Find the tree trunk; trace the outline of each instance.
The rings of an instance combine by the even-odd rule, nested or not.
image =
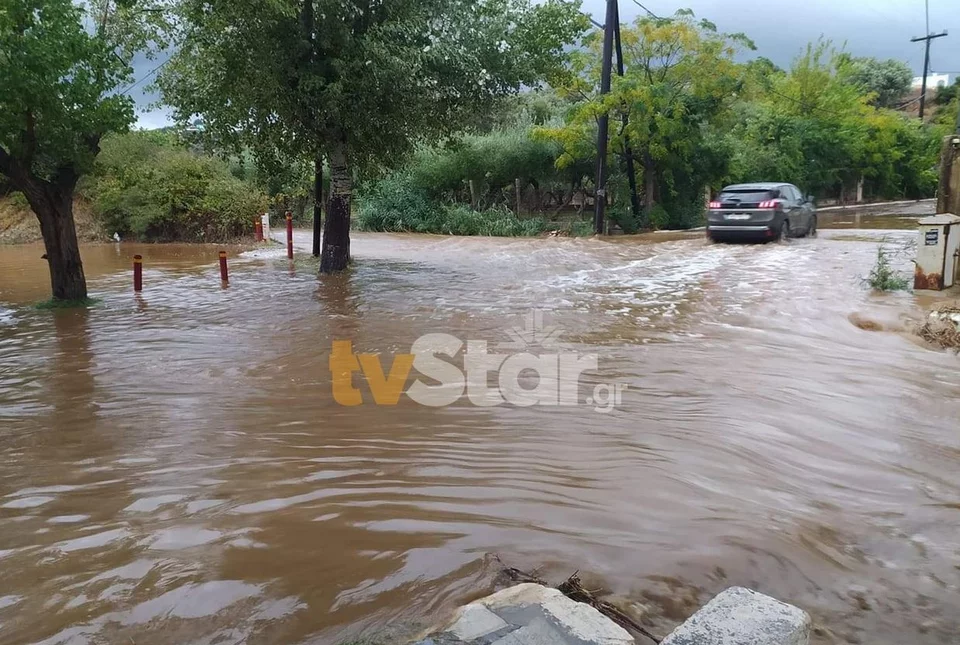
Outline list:
[[[644,158],[644,180],[645,184],[644,195],[644,212],[649,215],[650,210],[656,205],[656,176],[655,163],[649,154],[645,153]]]
[[[80,255],[73,214],[73,187],[59,187],[55,184],[51,184],[39,186],[34,184],[25,188],[24,193],[39,221],[49,266],[53,300],[83,300],[87,298],[87,288]]]
[[[331,181],[329,200],[323,231],[320,273],[326,273],[340,271],[346,269],[350,260],[350,222],[351,212],[352,178],[347,155],[346,146],[343,142],[337,142],[332,147],[328,155]]]
[[[474,179],[469,179],[468,183],[470,194],[471,208],[474,210],[478,210],[478,201],[476,185]]]

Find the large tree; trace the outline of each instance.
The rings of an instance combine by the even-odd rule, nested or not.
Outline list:
[[[583,156],[593,146],[596,118],[604,112],[611,112],[611,117],[628,115],[629,124],[613,129],[611,151],[623,151],[626,134],[639,159],[642,171],[644,211],[648,218],[656,205],[682,199],[684,204],[673,204],[676,210],[696,210],[695,201],[703,202],[703,186],[716,178],[708,167],[716,156],[704,136],[711,125],[723,118],[742,83],[744,71],[735,61],[736,54],[742,49],[753,49],[753,43],[742,34],[723,34],[709,21],[699,20],[688,10],[681,10],[670,18],[641,17],[632,26],[622,26],[625,75],[614,79],[611,92],[603,96],[598,91],[601,69],[602,32],[594,32],[587,49],[573,56],[572,73],[558,91],[577,102],[563,127],[545,129],[544,133],[562,143],[565,150],[558,163],[565,164]],[[671,225],[691,225],[693,218],[685,217]],[[651,222],[660,226],[669,222]]]
[[[88,295],[73,218],[73,198],[78,179],[90,169],[99,149],[99,142],[106,133],[128,129],[134,118],[133,101],[116,91],[131,80],[133,56],[155,39],[163,18],[158,6],[138,0],[0,0],[0,175],[5,176],[12,188],[22,192],[39,220],[51,276],[52,297],[58,300],[83,300]]]
[[[320,266],[322,272],[342,270],[348,265],[351,197],[355,174],[364,168],[394,164],[422,140],[430,141],[463,128],[468,116],[489,110],[495,101],[558,71],[565,44],[573,41],[585,26],[576,1],[552,0],[535,5],[529,0],[179,0],[179,22],[184,30],[179,52],[159,79],[166,100],[176,107],[178,119],[186,121],[201,115],[205,134],[220,145],[248,146],[263,155],[328,162],[331,181]]]

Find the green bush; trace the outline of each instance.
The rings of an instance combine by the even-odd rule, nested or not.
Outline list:
[[[542,218],[521,219],[504,207],[497,207],[480,212],[462,204],[443,204],[436,201],[407,174],[391,176],[375,183],[366,190],[358,201],[355,225],[357,229],[367,231],[429,233],[454,235],[515,236],[537,235],[548,227]]]
[[[171,137],[155,133],[137,132],[105,139],[92,177],[83,190],[91,200],[95,214],[107,232],[149,241],[225,241],[250,234],[255,217],[267,208],[266,196],[250,184],[235,178],[226,163],[216,158],[196,154],[178,145]]]
[[[567,230],[572,237],[588,237],[594,235],[595,231],[594,223],[591,221],[577,220],[568,224],[565,230]]]
[[[485,211],[476,211],[465,205],[444,206],[444,221],[438,231],[432,231],[451,235],[510,236],[532,236],[537,235],[547,229],[547,223],[543,218],[520,219],[512,212],[504,208],[496,208]]]
[[[29,211],[31,208],[25,195],[19,191],[13,191],[9,196],[10,204],[19,211]]]
[[[482,191],[511,186],[517,178],[545,183],[551,182],[557,179],[556,161],[560,153],[560,147],[552,142],[533,137],[531,128],[515,128],[495,131],[484,135],[471,135],[450,143],[443,147],[424,149],[417,153],[409,165],[409,171],[412,181],[435,196],[468,193],[468,181],[474,181],[475,189]]]
[[[373,183],[358,199],[355,225],[359,230],[376,231],[409,232],[438,232],[444,218],[443,208],[431,199],[426,190],[415,184],[408,174],[397,174]]]
[[[660,204],[656,204],[649,212],[648,217],[651,227],[655,230],[660,230],[665,228],[669,228],[670,220],[670,216],[666,209]]]

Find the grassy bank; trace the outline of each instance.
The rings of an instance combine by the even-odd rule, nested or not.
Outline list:
[[[38,220],[20,194],[14,194],[0,198],[0,244],[20,244],[40,242],[42,238]],[[107,237],[95,218],[91,205],[88,200],[81,198],[74,201],[74,214],[78,237],[81,242],[91,242],[104,241]]]

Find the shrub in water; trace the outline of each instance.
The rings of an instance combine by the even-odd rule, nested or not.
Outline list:
[[[866,281],[874,290],[881,291],[891,291],[906,290],[909,286],[908,280],[899,272],[892,268],[887,251],[881,243],[877,250],[877,258],[874,266]]]

